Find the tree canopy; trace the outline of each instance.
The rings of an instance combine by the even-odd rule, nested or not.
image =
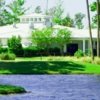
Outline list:
[[[19,21],[19,16],[23,15],[27,9],[24,8],[25,0],[15,0],[9,4],[7,4],[6,5],[5,0],[0,0],[0,26],[8,24],[11,24]]]

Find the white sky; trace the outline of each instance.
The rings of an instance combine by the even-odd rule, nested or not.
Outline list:
[[[64,10],[64,14],[66,15],[68,13],[72,16],[70,17],[74,17],[75,14],[79,12],[81,12],[87,15],[86,4],[86,0],[61,0],[63,1],[63,5],[62,6]],[[37,6],[41,6],[43,12],[44,10],[45,12],[46,6],[46,2],[47,0],[26,0],[25,6],[26,8],[31,7],[30,13],[34,12],[35,7]],[[56,6],[54,5],[56,5],[58,0],[48,0],[49,3],[48,2],[49,6],[48,4],[49,8]],[[8,3],[12,1],[14,0],[6,0],[7,4]],[[89,0],[90,4],[92,4],[90,3],[97,0]],[[87,16],[84,20],[84,24],[85,23],[87,22],[86,18],[87,20]]]

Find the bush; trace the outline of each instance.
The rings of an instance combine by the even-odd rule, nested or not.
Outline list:
[[[6,85],[0,85],[0,94],[6,94],[19,93],[25,93],[27,91],[23,88],[18,86]]]
[[[8,39],[8,47],[9,51],[13,53],[17,56],[22,56],[23,54],[23,50],[21,42],[21,40],[20,36],[18,37],[13,36],[12,38]]]
[[[94,64],[99,64],[100,66],[100,58],[96,57],[94,61],[96,63]]]
[[[1,60],[15,60],[16,57],[15,54],[11,53],[2,53],[0,56]]]
[[[41,49],[34,47],[26,47],[28,48],[23,48],[24,52],[24,57],[30,57],[37,56],[41,56],[42,54],[42,56],[55,55],[60,55],[60,49],[58,48],[51,48],[48,50],[49,52],[48,54],[46,49]]]
[[[85,56],[84,55],[83,51],[79,49],[77,49],[79,50],[75,52],[74,56],[78,58]]]
[[[80,61],[87,63],[92,63],[92,61],[91,57],[84,57],[80,59],[82,60]]]

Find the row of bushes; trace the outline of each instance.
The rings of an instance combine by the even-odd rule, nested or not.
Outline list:
[[[14,53],[17,57],[28,57],[39,56],[43,55],[42,56],[54,55],[58,56],[56,55],[60,55],[60,49],[58,48],[50,48],[48,51],[48,53],[46,49],[38,49],[34,47],[26,47],[28,48],[23,48],[19,50],[13,50],[13,52],[12,52],[11,48],[10,50],[7,48],[1,48],[0,53],[1,55],[1,53],[5,53],[9,52]]]

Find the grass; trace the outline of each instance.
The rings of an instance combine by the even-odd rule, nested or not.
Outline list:
[[[6,85],[0,85],[0,94],[10,94],[21,93],[25,93],[26,92],[24,88],[18,86]]]
[[[70,58],[62,57],[42,57],[44,58],[39,57],[36,57],[32,58],[18,58],[14,61],[1,61],[0,64],[0,74],[100,74],[100,65],[88,63],[85,63],[80,60],[78,62],[78,59],[75,59],[72,57],[73,58],[69,57]]]

